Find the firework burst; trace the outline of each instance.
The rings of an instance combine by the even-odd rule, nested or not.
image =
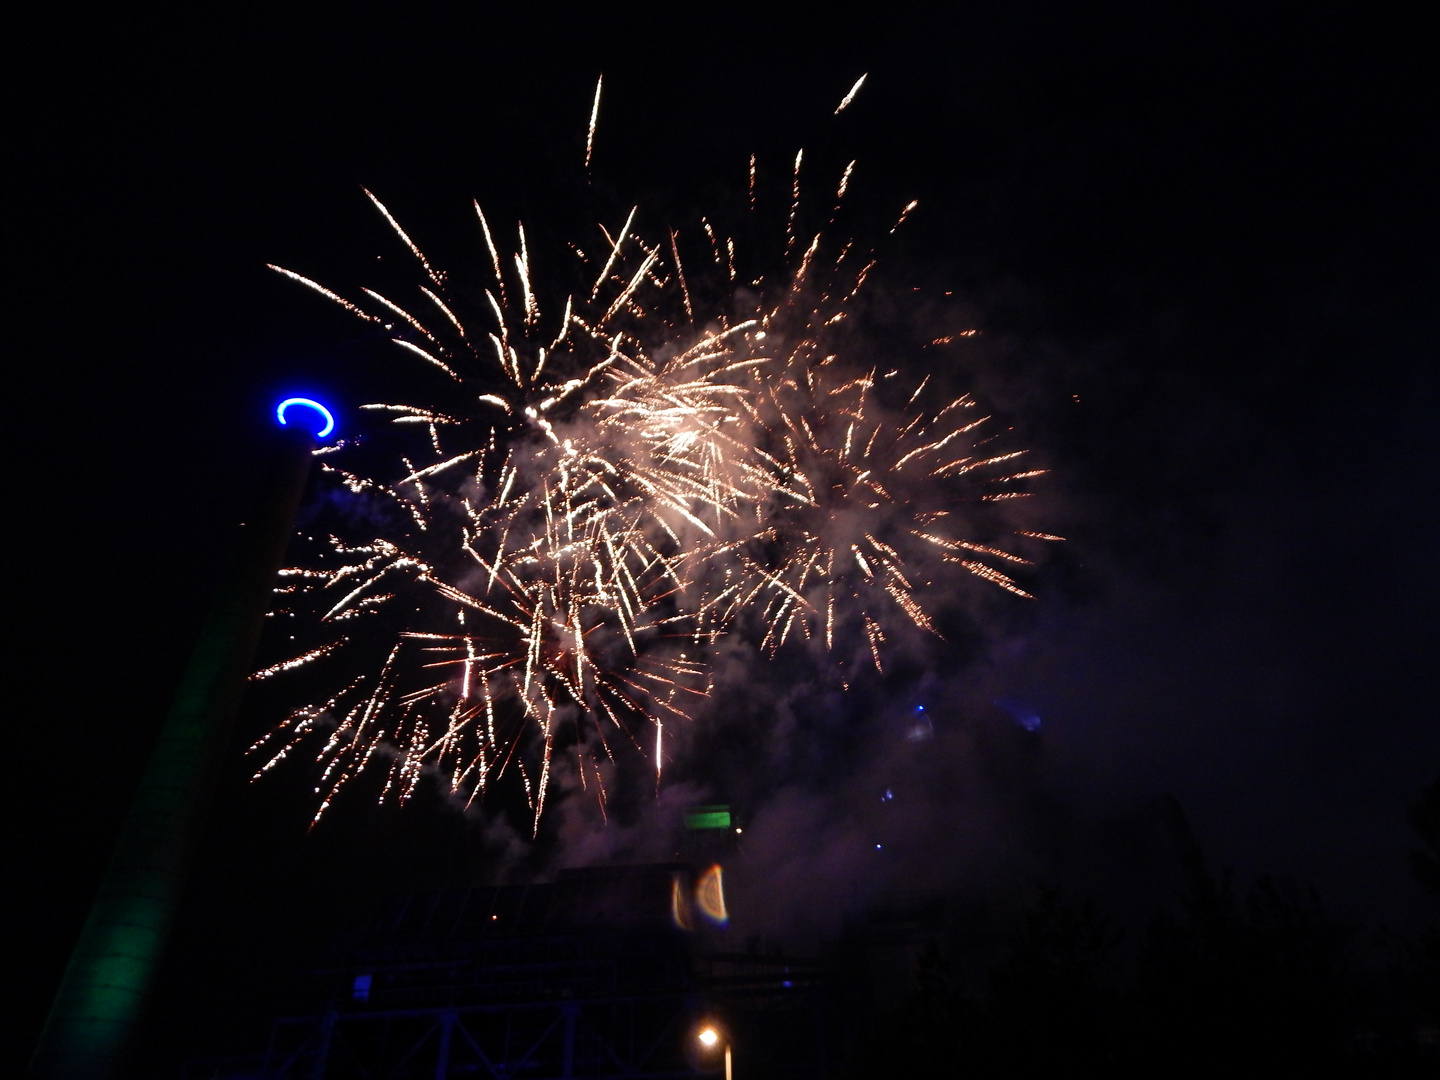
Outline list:
[[[382,797],[409,798],[427,774],[469,800],[510,774],[519,778],[538,828],[559,755],[574,755],[574,771],[604,806],[603,764],[626,746],[663,767],[665,725],[684,721],[708,688],[705,649],[724,630],[759,612],[770,654],[796,635],[826,643],[859,632],[880,668],[887,623],[894,617],[933,632],[922,596],[937,567],[950,562],[1020,596],[1028,595],[1011,574],[1029,562],[979,524],[978,507],[1025,494],[1022,453],[997,447],[969,396],[930,406],[923,383],[902,402],[882,402],[880,379],[847,366],[843,323],[874,262],[845,244],[817,282],[822,240],[798,241],[799,155],[785,247],[793,264],[778,298],[745,314],[696,312],[674,232],[657,245],[635,233],[635,209],[590,257],[576,248],[584,278],[555,314],[541,310],[523,225],[513,254],[503,259],[485,214],[474,207],[489,280],[475,291],[455,290],[379,200],[369,196],[422,274],[415,301],[403,303],[370,288],[349,299],[294,271],[274,268],[389,334],[397,347],[442,376],[449,389],[436,404],[373,404],[402,448],[379,467],[354,443],[326,450],[322,470],[344,511],[282,583],[280,612],[300,619],[320,643],[257,674],[259,679],[319,664],[348,674],[255,745],[264,772],[302,746],[319,746],[319,819],[345,782],[368,769],[387,770]],[[701,222],[719,276],[736,282],[735,245]],[[837,186],[843,199],[853,162]]]
[[[1043,471],[1021,467],[1024,451],[992,451],[996,436],[985,433],[989,420],[967,395],[927,409],[924,381],[909,395],[903,408],[888,408],[878,399],[876,374],[842,376],[833,373],[833,355],[813,364],[793,365],[766,386],[761,399],[770,437],[761,453],[775,481],[769,498],[756,505],[755,532],[742,551],[753,581],[747,601],[763,600],[764,647],[773,652],[795,633],[822,639],[827,650],[834,649],[838,630],[846,623],[862,632],[876,668],[883,668],[884,627],[895,615],[929,633],[937,632],[921,598],[940,564],[952,563],[1019,596],[1030,597],[1006,569],[1030,566],[1032,560],[1008,548],[976,539],[1002,530],[982,514],[984,504],[1025,497],[1023,482]]]

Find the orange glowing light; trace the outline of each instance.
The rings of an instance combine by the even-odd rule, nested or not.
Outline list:
[[[701,875],[696,887],[696,903],[702,914],[712,921],[722,925],[729,921],[725,903],[723,888],[722,868],[717,864],[712,866]]]

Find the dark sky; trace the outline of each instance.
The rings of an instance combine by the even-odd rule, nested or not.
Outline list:
[[[1364,918],[1413,919],[1416,901],[1403,866],[1405,805],[1440,771],[1440,720],[1434,700],[1440,312],[1433,26],[1355,7],[1210,4],[1193,16],[1138,3],[1064,14],[1010,2],[933,18],[831,16],[815,22],[737,6],[677,7],[661,19],[435,5],[200,6],[185,15],[51,14],[13,39],[23,56],[11,148],[23,185],[8,214],[20,283],[11,348],[12,520],[12,787],[27,999],[14,1048],[35,1030],[208,597],[230,528],[247,506],[268,401],[298,380],[359,404],[373,372],[355,326],[263,268],[276,261],[349,289],[388,242],[359,185],[377,192],[443,262],[471,258],[468,199],[558,245],[599,208],[640,204],[659,221],[688,223],[739,196],[750,152],[779,184],[796,147],[859,165],[857,199],[886,211],[918,197],[922,210],[884,259],[881,291],[925,321],[965,318],[984,331],[971,374],[1053,468],[1052,517],[1073,542],[1028,614],[916,681],[914,691],[1023,702],[1043,718],[1044,786],[1077,819],[1100,821],[1161,790],[1178,797],[1212,859],[1319,884],[1334,909]],[[224,786],[181,939],[160,1000],[177,1017],[230,1007],[222,985],[270,985],[236,958],[239,948],[281,971],[295,941],[325,928],[324,906],[410,884],[466,880],[477,857],[474,831],[434,810],[369,811],[307,838],[303,784],[243,787],[238,763]],[[592,181],[580,168],[590,95],[601,71],[606,84]],[[259,1029],[234,1020],[157,1055],[225,1048]],[[782,774],[772,810],[759,795],[754,813],[780,836],[799,799]],[[863,72],[868,86],[839,120],[834,105]]]

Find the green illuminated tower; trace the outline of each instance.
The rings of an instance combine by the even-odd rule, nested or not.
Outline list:
[[[253,517],[243,525],[239,549],[206,618],[52,1006],[30,1064],[29,1075],[37,1080],[107,1080],[117,1075],[161,957],[205,801],[236,716],[305,483],[316,436],[328,435],[334,423],[322,407],[307,402],[321,418],[314,435],[291,423],[281,431],[276,461]],[[292,398],[277,412],[284,425],[286,408],[298,403]]]

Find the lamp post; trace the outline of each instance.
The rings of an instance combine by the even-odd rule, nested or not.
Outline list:
[[[293,397],[279,404],[280,445],[254,514],[242,528],[238,552],[223,579],[202,627],[56,995],[27,1072],[35,1080],[106,1080],[117,1075],[161,958],[204,806],[236,716],[309,470],[314,443],[334,431],[334,417],[318,402]]]
[[[723,1044],[724,1066],[725,1080],[733,1080],[732,1057],[732,1048],[729,1039],[723,1034],[718,1026],[712,1023],[704,1024],[697,1034],[697,1040],[705,1051],[713,1051],[717,1045]]]

